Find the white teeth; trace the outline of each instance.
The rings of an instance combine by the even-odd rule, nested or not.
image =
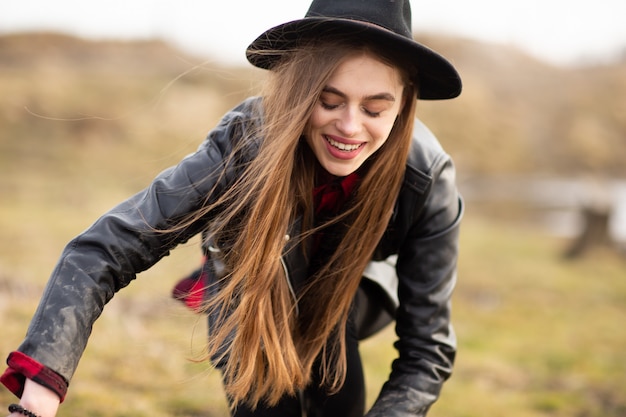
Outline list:
[[[328,142],[330,144],[334,147],[340,150],[348,152],[351,151],[357,150],[361,145],[362,144],[353,144],[353,145],[341,143],[333,140],[330,138],[325,136],[325,138]]]

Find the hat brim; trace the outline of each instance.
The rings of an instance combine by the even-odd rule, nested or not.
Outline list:
[[[419,99],[426,100],[438,100],[455,98],[461,93],[462,87],[461,78],[452,64],[441,55],[427,47],[415,41],[378,26],[348,19],[316,17],[309,17],[302,19],[288,22],[269,29],[252,42],[246,51],[246,56],[249,62],[255,66],[264,69],[271,69],[282,57],[286,51],[293,50],[306,41],[331,37],[355,38],[367,42],[371,42],[383,46],[389,52],[400,59],[409,71],[413,80],[417,85]]]

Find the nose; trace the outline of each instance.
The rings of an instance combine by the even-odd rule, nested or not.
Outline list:
[[[336,126],[339,131],[343,136],[348,137],[353,137],[358,134],[361,130],[361,121],[358,113],[358,109],[355,109],[348,105],[341,113],[339,117],[336,122]]]

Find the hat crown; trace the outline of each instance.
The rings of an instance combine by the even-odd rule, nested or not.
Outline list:
[[[321,40],[351,39],[363,44],[377,45],[393,62],[404,68],[417,87],[418,98],[425,100],[447,99],[456,97],[461,93],[462,85],[459,74],[447,59],[413,39],[411,20],[411,10],[409,0],[313,0],[304,18],[288,22],[269,29],[252,42],[246,51],[247,58],[255,66],[265,69],[272,69],[277,62],[302,46],[315,43]]]
[[[355,20],[376,25],[389,30],[409,39],[412,39],[411,10],[409,0],[313,0],[311,5],[304,18],[337,18]]]

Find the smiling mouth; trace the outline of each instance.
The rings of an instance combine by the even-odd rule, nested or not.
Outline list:
[[[341,151],[346,152],[350,152],[354,151],[358,149],[364,145],[364,143],[358,144],[347,144],[335,141],[327,136],[324,136],[324,139],[333,147]]]

